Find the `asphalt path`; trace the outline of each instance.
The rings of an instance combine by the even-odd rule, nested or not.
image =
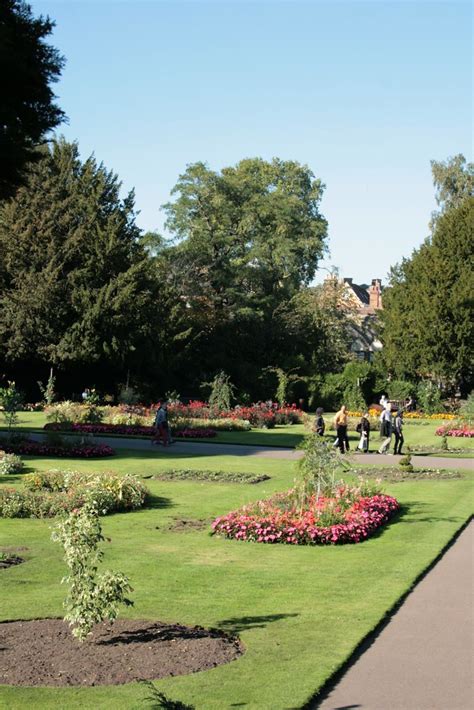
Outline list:
[[[472,521],[437,563],[412,591],[398,610],[369,647],[359,655],[337,684],[313,707],[323,710],[471,710],[474,706],[473,665],[473,561],[474,525]]]
[[[99,436],[96,441],[110,446],[115,449],[123,449],[153,452],[158,456],[162,456],[169,452],[183,455],[196,456],[218,456],[225,455],[230,456],[296,460],[302,457],[303,452],[297,449],[278,447],[241,445],[204,442],[176,441],[169,448],[164,448],[160,445],[153,445],[149,439]],[[427,456],[412,456],[412,463],[415,468],[454,469],[463,469],[474,470],[474,459],[470,459]],[[389,454],[381,455],[374,453],[368,454],[354,453],[347,456],[352,464],[396,465],[401,457]],[[44,435],[40,433],[30,434],[31,439],[42,440]],[[86,436],[83,441],[92,442],[92,437]],[[79,436],[69,437],[77,443]]]

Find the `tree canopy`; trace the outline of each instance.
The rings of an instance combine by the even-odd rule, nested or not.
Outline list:
[[[411,257],[392,269],[390,287],[384,294],[384,310],[382,314],[383,359],[389,369],[401,378],[420,378],[432,380],[447,389],[460,388],[467,393],[473,386],[473,340],[474,248],[473,230],[474,218],[474,197],[465,196],[456,206],[449,209],[437,219],[433,234]]]
[[[0,66],[1,88],[0,115],[0,199],[11,196],[24,179],[25,167],[29,162],[38,159],[37,145],[42,141],[46,133],[60,124],[64,119],[64,113],[54,102],[54,95],[49,85],[59,79],[64,60],[57,50],[46,43],[45,39],[51,34],[54,24],[49,18],[34,18],[29,5],[22,0],[3,0],[0,4]]]
[[[101,362],[118,365],[135,361],[140,343],[153,328],[154,307],[156,284],[151,263],[139,239],[140,232],[136,227],[132,193],[120,200],[118,177],[90,157],[83,163],[79,157],[77,145],[61,140],[53,143],[38,163],[30,167],[26,185],[18,190],[16,196],[0,206],[0,352],[9,362],[40,361],[59,365]]]

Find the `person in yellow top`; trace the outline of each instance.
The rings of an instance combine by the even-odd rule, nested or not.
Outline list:
[[[348,418],[346,406],[342,405],[340,409],[336,414],[334,418],[334,422],[336,429],[337,439],[339,448],[342,453],[349,451],[349,442],[347,434]]]

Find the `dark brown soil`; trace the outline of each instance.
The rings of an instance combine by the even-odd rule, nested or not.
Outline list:
[[[192,530],[201,530],[209,526],[211,521],[209,521],[202,519],[183,519],[175,518],[173,523],[169,527],[169,531],[180,532]]]
[[[76,686],[117,685],[140,680],[150,680],[170,676],[187,674],[208,669],[232,661],[243,653],[243,648],[238,639],[216,630],[146,621],[117,620],[113,625],[104,623],[97,627],[89,638],[81,644],[71,633],[70,627],[60,619],[0,622],[0,684],[31,686]]]

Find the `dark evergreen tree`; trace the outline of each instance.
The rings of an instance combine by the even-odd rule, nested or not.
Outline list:
[[[116,175],[97,164],[93,156],[81,163],[77,146],[61,140],[52,144],[39,163],[31,167],[26,186],[19,189],[15,197],[0,208],[0,279],[0,352],[10,362],[41,361],[62,367],[106,363],[118,369],[135,364],[145,357],[143,344],[154,330],[157,286],[151,263],[139,238],[140,234],[135,222],[133,193],[120,200],[120,183]]]
[[[29,5],[22,0],[2,0],[0,6],[0,200],[13,194],[17,186],[22,183],[26,164],[39,158],[37,146],[44,138],[45,134],[64,120],[64,113],[54,102],[54,95],[49,85],[59,78],[64,61],[58,51],[46,43],[45,39],[51,34],[54,24],[49,18],[34,18]]]
[[[399,378],[428,379],[448,390],[460,387],[465,392],[471,390],[473,383],[473,363],[474,341],[473,337],[474,251],[473,225],[474,221],[474,197],[465,197],[458,206],[449,209],[437,219],[434,233],[411,257],[392,269],[390,287],[384,294],[384,310],[381,315],[382,320],[383,358],[387,368]]]

